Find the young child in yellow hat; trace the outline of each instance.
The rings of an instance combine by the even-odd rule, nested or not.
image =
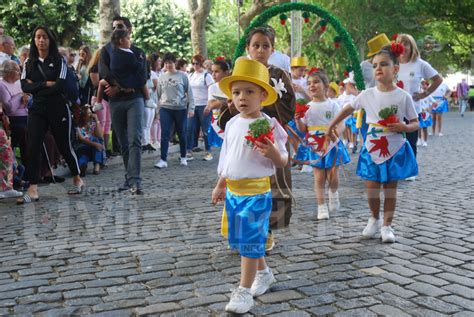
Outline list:
[[[218,182],[212,193],[212,204],[225,201],[228,223],[228,240],[231,248],[238,250],[241,256],[241,279],[239,287],[233,291],[229,302],[226,306],[226,311],[240,314],[248,312],[254,305],[253,297],[264,294],[276,280],[265,260],[265,245],[268,235],[270,215],[272,208],[272,196],[269,177],[275,173],[275,168],[285,166],[288,161],[288,153],[285,146],[287,134],[278,121],[261,112],[262,106],[273,104],[277,98],[277,93],[269,84],[269,73],[266,67],[258,61],[241,58],[236,63],[232,75],[221,80],[218,87],[231,99],[240,113],[227,122],[218,165]],[[268,125],[272,135],[250,142],[248,132],[254,130],[255,124],[263,123]]]

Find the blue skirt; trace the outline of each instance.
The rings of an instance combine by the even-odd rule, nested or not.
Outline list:
[[[219,136],[212,127],[212,126],[209,127],[208,136],[208,141],[210,146],[213,147],[221,147],[223,142],[223,139],[220,137]]]
[[[297,127],[295,120],[294,119],[288,122],[288,126],[292,128],[302,140],[303,139],[305,138],[305,133],[300,131]],[[294,137],[292,133],[287,134],[291,137]]]
[[[418,175],[418,166],[412,148],[407,141],[398,152],[393,157],[381,164],[375,164],[372,160],[365,146],[362,148],[359,159],[356,174],[365,180],[373,181],[377,182],[384,183],[406,179],[406,178]]]
[[[427,120],[423,120],[421,114],[421,112],[418,116],[419,122],[419,128],[426,128],[432,126],[432,119],[431,114]]]
[[[329,169],[335,166],[339,166],[342,164],[346,164],[350,162],[350,157],[348,152],[342,141],[339,141],[337,145],[333,147],[329,153],[322,159],[318,162],[312,163],[309,164],[313,167],[316,167],[322,169]],[[309,151],[309,160],[314,161],[318,160],[321,156],[312,151]]]
[[[310,148],[307,147],[302,144],[299,144],[296,154],[295,159],[295,161],[304,162],[302,163],[309,161],[310,159]]]
[[[432,110],[433,113],[441,113],[448,112],[448,101],[446,98],[442,97],[434,97],[434,98],[439,104],[437,108]]]
[[[250,196],[239,196],[233,194],[227,189],[225,205],[227,214],[228,224],[228,241],[231,248],[238,250],[241,256],[252,258],[262,258],[265,254],[265,245],[267,240],[269,228],[269,221],[272,208],[272,195],[271,191],[261,194]]]
[[[348,117],[345,121],[345,125],[349,127],[350,127],[354,124],[355,126],[356,118],[352,115]]]

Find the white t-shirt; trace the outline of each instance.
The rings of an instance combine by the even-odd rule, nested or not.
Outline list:
[[[421,100],[420,99],[421,109],[426,111],[429,110],[429,109],[434,102],[435,104],[436,100],[432,97],[434,96],[430,95],[429,96]]]
[[[216,96],[221,96],[227,98],[227,97],[221,90],[218,83],[215,83],[210,86],[209,85],[208,94],[208,101],[215,100],[217,100]]]
[[[379,111],[390,106],[396,106],[398,109],[396,113],[401,123],[405,117],[408,120],[416,119],[419,116],[415,110],[412,97],[405,91],[397,87],[393,91],[385,92],[380,91],[376,86],[363,91],[356,97],[351,106],[356,110],[363,109],[366,111],[366,120],[368,124],[375,124],[382,119],[379,115]]]
[[[221,149],[218,167],[218,173],[221,177],[225,177],[234,180],[249,178],[258,178],[273,175],[275,172],[273,163],[270,159],[263,156],[257,151],[252,149],[246,142],[245,136],[248,134],[249,124],[258,119],[250,119],[242,118],[239,113],[226,124],[224,139]],[[282,155],[288,155],[285,145],[287,140],[287,134],[275,118],[271,118],[262,112],[262,117],[266,118],[274,128],[273,132],[275,141]]]
[[[341,108],[348,104],[353,104],[351,103],[355,100],[356,96],[351,94],[347,94],[344,90],[344,93],[337,98],[338,102]]]
[[[402,81],[404,86],[404,90],[408,92],[412,97],[415,92],[421,92],[421,83],[423,79],[430,79],[439,73],[428,63],[420,58],[419,57],[416,61],[402,64],[400,62],[400,69],[398,75],[398,80]]]
[[[437,88],[431,95],[434,97],[444,98],[444,97],[448,91],[450,91],[449,87],[443,82]]]
[[[270,64],[280,68],[280,69],[284,70],[288,73],[291,73],[291,60],[289,56],[280,52],[276,50],[275,50],[270,57],[268,61],[268,64]]]
[[[340,110],[339,104],[329,99],[324,100],[326,101],[320,102],[314,102],[312,101],[308,103],[310,107],[303,118],[302,117],[302,122],[307,126],[328,126],[332,120],[335,116]]]
[[[307,80],[303,77],[299,78],[301,79],[293,79],[292,77],[292,83],[301,86],[307,93]],[[305,99],[308,97],[303,94],[295,91],[296,100],[297,99]]]
[[[208,99],[208,87],[214,83],[214,81],[210,73],[204,72],[194,72],[189,75],[189,82],[193,93],[194,101],[195,106],[206,106]]]

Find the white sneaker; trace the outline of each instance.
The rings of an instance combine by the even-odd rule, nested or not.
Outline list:
[[[440,137],[444,136],[442,135],[444,134],[440,132],[438,135]]]
[[[269,272],[265,273],[261,273],[257,272],[255,279],[250,290],[250,292],[254,298],[255,297],[262,295],[267,292],[271,285],[276,282],[276,280],[270,268],[268,268]]]
[[[396,240],[392,229],[391,226],[383,226],[381,229],[381,234],[382,242],[387,243],[394,243],[395,241]]]
[[[185,156],[184,158],[180,158],[180,165],[185,166],[189,165],[187,164],[187,160]]]
[[[169,167],[168,166],[167,162],[161,159],[153,166],[160,169],[165,168]]]
[[[428,135],[431,136],[434,134],[432,132],[428,132]]]
[[[301,171],[301,173],[311,173],[313,172],[313,168],[309,165],[303,165]]]
[[[354,147],[354,143],[350,142],[349,145],[349,149],[353,149]]]
[[[416,144],[417,146],[421,146],[422,144],[422,143],[421,139],[418,139]]]
[[[406,181],[415,181],[416,180],[416,176],[411,176],[413,177],[409,177],[404,180]]]
[[[230,312],[238,314],[242,314],[246,313],[253,307],[254,303],[253,297],[251,293],[246,289],[245,289],[239,287],[233,291],[229,303],[226,305],[225,310],[226,312]]]
[[[328,193],[329,200],[329,204],[328,202],[329,207],[329,211],[335,211],[339,210],[340,206],[340,202],[338,193],[337,191],[335,192],[334,193],[329,190],[329,195]]]
[[[15,198],[20,197],[24,194],[22,192],[14,190],[15,189],[11,189],[9,190],[8,190],[0,192],[0,199],[11,198]]]
[[[423,147],[427,147],[428,145],[426,141],[425,140],[422,144]]]
[[[320,220],[329,219],[329,213],[328,208],[325,204],[323,205],[318,205],[318,212],[317,219]]]
[[[367,238],[371,238],[379,231],[382,226],[382,221],[381,219],[377,219],[373,217],[370,217],[368,221],[368,223],[364,230],[363,229],[362,235]]]

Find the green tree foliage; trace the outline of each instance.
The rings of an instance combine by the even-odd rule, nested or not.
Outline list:
[[[207,46],[209,58],[213,59],[218,56],[223,56],[229,59],[231,59],[238,42],[237,34],[238,26],[236,16],[237,18],[237,8],[234,1],[224,0],[213,0],[210,16],[208,19],[208,24],[206,28]]]
[[[47,25],[57,34],[57,38],[60,45],[69,46],[77,48],[82,44],[91,41],[90,37],[81,31],[88,22],[94,22],[97,17],[98,0],[8,0],[6,1],[0,1],[0,17],[7,34],[11,35],[15,40],[18,46],[29,43],[31,38],[31,33],[36,26],[41,25]]]
[[[122,15],[129,17],[133,26],[133,41],[147,53],[156,52],[174,52],[178,57],[190,58],[192,53],[190,37],[190,23],[188,14],[174,5],[171,1],[161,0],[147,0],[140,2],[122,1]]]

